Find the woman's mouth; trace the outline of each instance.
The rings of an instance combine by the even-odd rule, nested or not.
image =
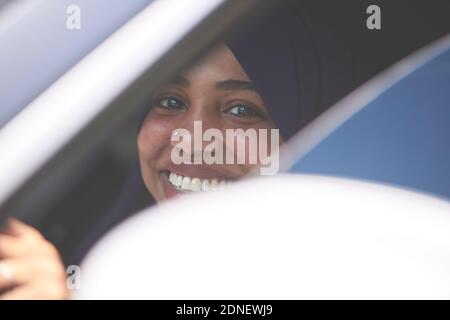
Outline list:
[[[201,165],[178,165],[168,164],[159,171],[160,180],[162,185],[165,198],[170,198],[182,194],[196,193],[219,190],[236,180],[242,175],[235,172],[228,171],[223,168]]]
[[[227,185],[229,183],[225,180],[221,180],[217,178],[211,179],[201,179],[197,177],[192,177],[179,175],[173,172],[167,172],[168,176],[168,181],[171,186],[180,191],[189,192],[201,192],[212,191],[220,189]]]

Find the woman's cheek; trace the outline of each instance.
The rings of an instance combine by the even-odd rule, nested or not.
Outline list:
[[[162,153],[165,148],[170,146],[170,139],[172,131],[172,126],[169,120],[162,117],[149,115],[145,121],[140,131],[138,138],[138,143],[139,153],[141,157],[144,156],[148,162],[148,160],[156,160]]]

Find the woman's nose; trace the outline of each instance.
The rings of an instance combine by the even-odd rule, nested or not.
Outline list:
[[[184,150],[191,150],[190,154],[193,158],[196,154],[203,153],[204,148],[212,141],[203,141],[204,133],[209,129],[214,129],[222,131],[220,117],[204,107],[200,109],[200,106],[192,106],[191,109],[184,113],[178,122],[176,127],[172,133],[172,145],[178,145],[178,147],[183,146]],[[218,141],[218,143],[223,143],[223,141]]]
[[[218,107],[213,99],[207,99],[203,98],[196,101],[192,102],[188,109],[183,114],[180,118],[180,120],[178,123],[178,128],[183,128],[188,130],[192,135],[200,130],[205,131],[211,128],[222,130],[222,124],[219,107]]]

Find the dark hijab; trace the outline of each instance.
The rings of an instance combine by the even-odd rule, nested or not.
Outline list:
[[[296,2],[295,5],[287,5],[272,12],[271,16],[252,25],[244,31],[225,38],[225,42],[257,88],[270,112],[271,116],[284,139],[288,139],[324,111],[353,89],[354,59],[351,44],[336,30],[326,25],[322,19],[316,17]],[[138,132],[148,111],[144,109],[142,113],[138,115]]]
[[[336,40],[337,35],[329,30],[324,30],[323,23],[315,23],[297,7],[287,7],[278,11],[262,23],[255,24],[246,32],[227,40],[226,43],[256,86],[260,93],[283,137],[287,139],[316,117],[324,110],[350,90],[352,86],[351,71],[352,58],[348,47]]]

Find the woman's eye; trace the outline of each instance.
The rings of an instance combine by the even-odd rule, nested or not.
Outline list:
[[[185,104],[181,101],[178,99],[174,97],[167,97],[165,98],[159,99],[155,101],[154,105],[160,107],[172,110],[180,110],[184,108],[185,106]]]
[[[228,113],[232,114],[234,116],[246,118],[263,117],[260,112],[257,111],[253,108],[249,106],[245,105],[241,104],[243,105],[236,105],[228,109],[227,112]]]

